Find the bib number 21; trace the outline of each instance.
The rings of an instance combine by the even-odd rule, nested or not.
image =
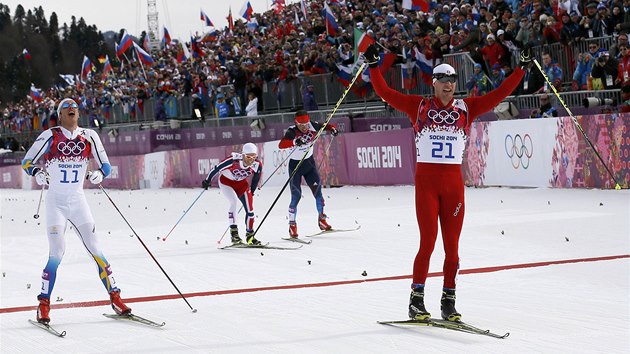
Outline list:
[[[448,142],[434,142],[436,141],[432,142],[432,157],[435,158],[439,158],[452,159],[456,156],[453,155],[453,148],[452,143]]]

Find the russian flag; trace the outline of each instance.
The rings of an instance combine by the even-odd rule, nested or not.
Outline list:
[[[132,39],[128,34],[126,30],[123,33],[123,35],[116,51],[116,56],[120,57],[131,47],[133,43]]]
[[[31,60],[32,57],[31,56],[27,49],[25,48],[22,53],[24,57],[25,60]]]
[[[427,59],[426,54],[422,53],[415,47],[415,52],[416,66],[420,69],[420,73],[423,81],[426,85],[432,86],[432,76],[433,66],[431,60]]]
[[[249,1],[247,1],[243,6],[240,12],[241,17],[242,17],[248,21],[250,21],[253,13],[253,9]]]
[[[166,27],[164,25],[163,30],[164,33],[162,43],[163,41],[164,46],[168,46],[171,44],[172,40],[172,39]]]
[[[150,52],[151,49],[150,48],[149,37],[147,33],[144,38],[142,47],[148,52]]]
[[[192,57],[194,58],[203,57],[204,53],[203,51],[197,42],[195,38],[191,37],[191,43]]]
[[[228,27],[231,33],[235,32],[234,31],[234,25],[233,18],[231,10],[231,5],[229,8],[229,13],[227,18],[228,22]]]
[[[346,6],[346,4],[345,0],[330,0],[331,5]]]
[[[205,22],[206,27],[207,26],[214,27],[214,25],[213,23],[205,13],[203,10],[200,10],[200,19]]]
[[[325,2],[324,4],[324,9],[322,15],[325,19],[327,34],[331,35],[332,36],[336,35],[339,30],[339,27],[336,21],[333,13],[329,6]]]
[[[133,41],[133,45],[136,50],[139,60],[144,64],[149,65],[153,64],[154,60],[152,58],[149,53],[148,53],[142,48],[134,42]]]
[[[416,86],[417,84],[416,66],[414,61],[409,60],[401,65],[401,71],[402,77],[403,89],[410,90]]]
[[[37,102],[41,102],[43,98],[42,95],[41,90],[37,89],[34,85],[35,84],[31,84],[30,92],[30,96],[33,100]]]
[[[81,79],[86,79],[91,70],[91,62],[86,55],[84,58],[82,64],[81,75]]]
[[[103,79],[105,78],[110,71],[112,71],[112,67],[108,56],[107,54],[105,58],[105,63],[104,63],[102,75],[103,75]]]
[[[420,11],[427,13],[428,13],[429,9],[429,5],[426,1],[422,0],[403,0],[402,2],[402,6],[404,9]]]
[[[179,43],[180,47],[178,51],[177,58],[177,63],[181,63],[189,59],[190,57],[190,53],[186,45],[183,41],[180,40]]]
[[[352,68],[348,66],[337,63],[336,65],[338,69],[337,72],[337,80],[345,87],[349,86],[350,83],[353,77],[352,70]]]
[[[201,42],[211,42],[216,40],[217,36],[217,34],[216,29],[212,29],[212,30],[205,34],[201,40]]]

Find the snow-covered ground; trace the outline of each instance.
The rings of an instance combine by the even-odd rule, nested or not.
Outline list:
[[[359,231],[320,236],[299,250],[217,250],[217,242],[226,229],[226,201],[215,188],[205,192],[165,242],[161,241],[202,189],[179,189],[124,191],[108,190],[110,196],[197,313],[193,313],[151,258],[101,190],[86,191],[96,222],[102,245],[123,295],[136,314],[167,323],[162,329],[108,319],[100,314],[113,312],[108,306],[89,303],[108,299],[97,274],[95,266],[72,230],[66,233],[67,247],[53,294],[52,325],[67,331],[66,338],[57,338],[29,324],[26,319],[34,317],[41,272],[48,256],[43,216],[35,221],[39,191],[0,190],[0,352],[5,353],[178,353],[438,353],[628,353],[630,349],[630,191],[542,189],[467,189],[466,218],[460,244],[461,272],[458,279],[457,308],[469,323],[511,336],[502,340],[437,328],[416,327],[396,328],[376,324],[377,320],[406,319],[411,270],[419,239],[413,204],[413,186],[392,187],[347,187],[324,190],[331,225],[346,229],[360,223]],[[257,237],[274,245],[296,245],[280,239],[287,234],[286,211],[290,194],[286,190],[260,229]],[[307,188],[297,213],[301,235],[317,232],[315,205]],[[442,278],[438,274],[427,281],[427,308],[438,317]],[[254,200],[259,223],[279,191],[276,187],[264,188]],[[443,252],[439,242],[433,255],[430,272],[441,272]],[[586,260],[582,262],[546,263],[567,260]],[[475,270],[496,266],[489,273]],[[227,234],[221,245],[229,243]],[[70,309],[62,305],[78,304]]]

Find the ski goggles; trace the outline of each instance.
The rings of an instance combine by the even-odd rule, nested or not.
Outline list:
[[[433,79],[442,83],[448,83],[446,82],[454,83],[457,81],[458,75],[456,74],[452,74],[450,75],[442,73],[438,73],[433,75]]]

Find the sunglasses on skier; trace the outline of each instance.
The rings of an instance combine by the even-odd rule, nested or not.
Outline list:
[[[442,73],[437,73],[439,74],[434,74],[433,77],[434,78],[438,81],[442,83],[448,83],[446,82],[454,83],[457,81],[458,75],[456,74],[452,74],[450,75]]]
[[[73,102],[64,102],[61,107],[63,109],[71,107],[74,108],[78,108],[78,107],[77,103]]]

